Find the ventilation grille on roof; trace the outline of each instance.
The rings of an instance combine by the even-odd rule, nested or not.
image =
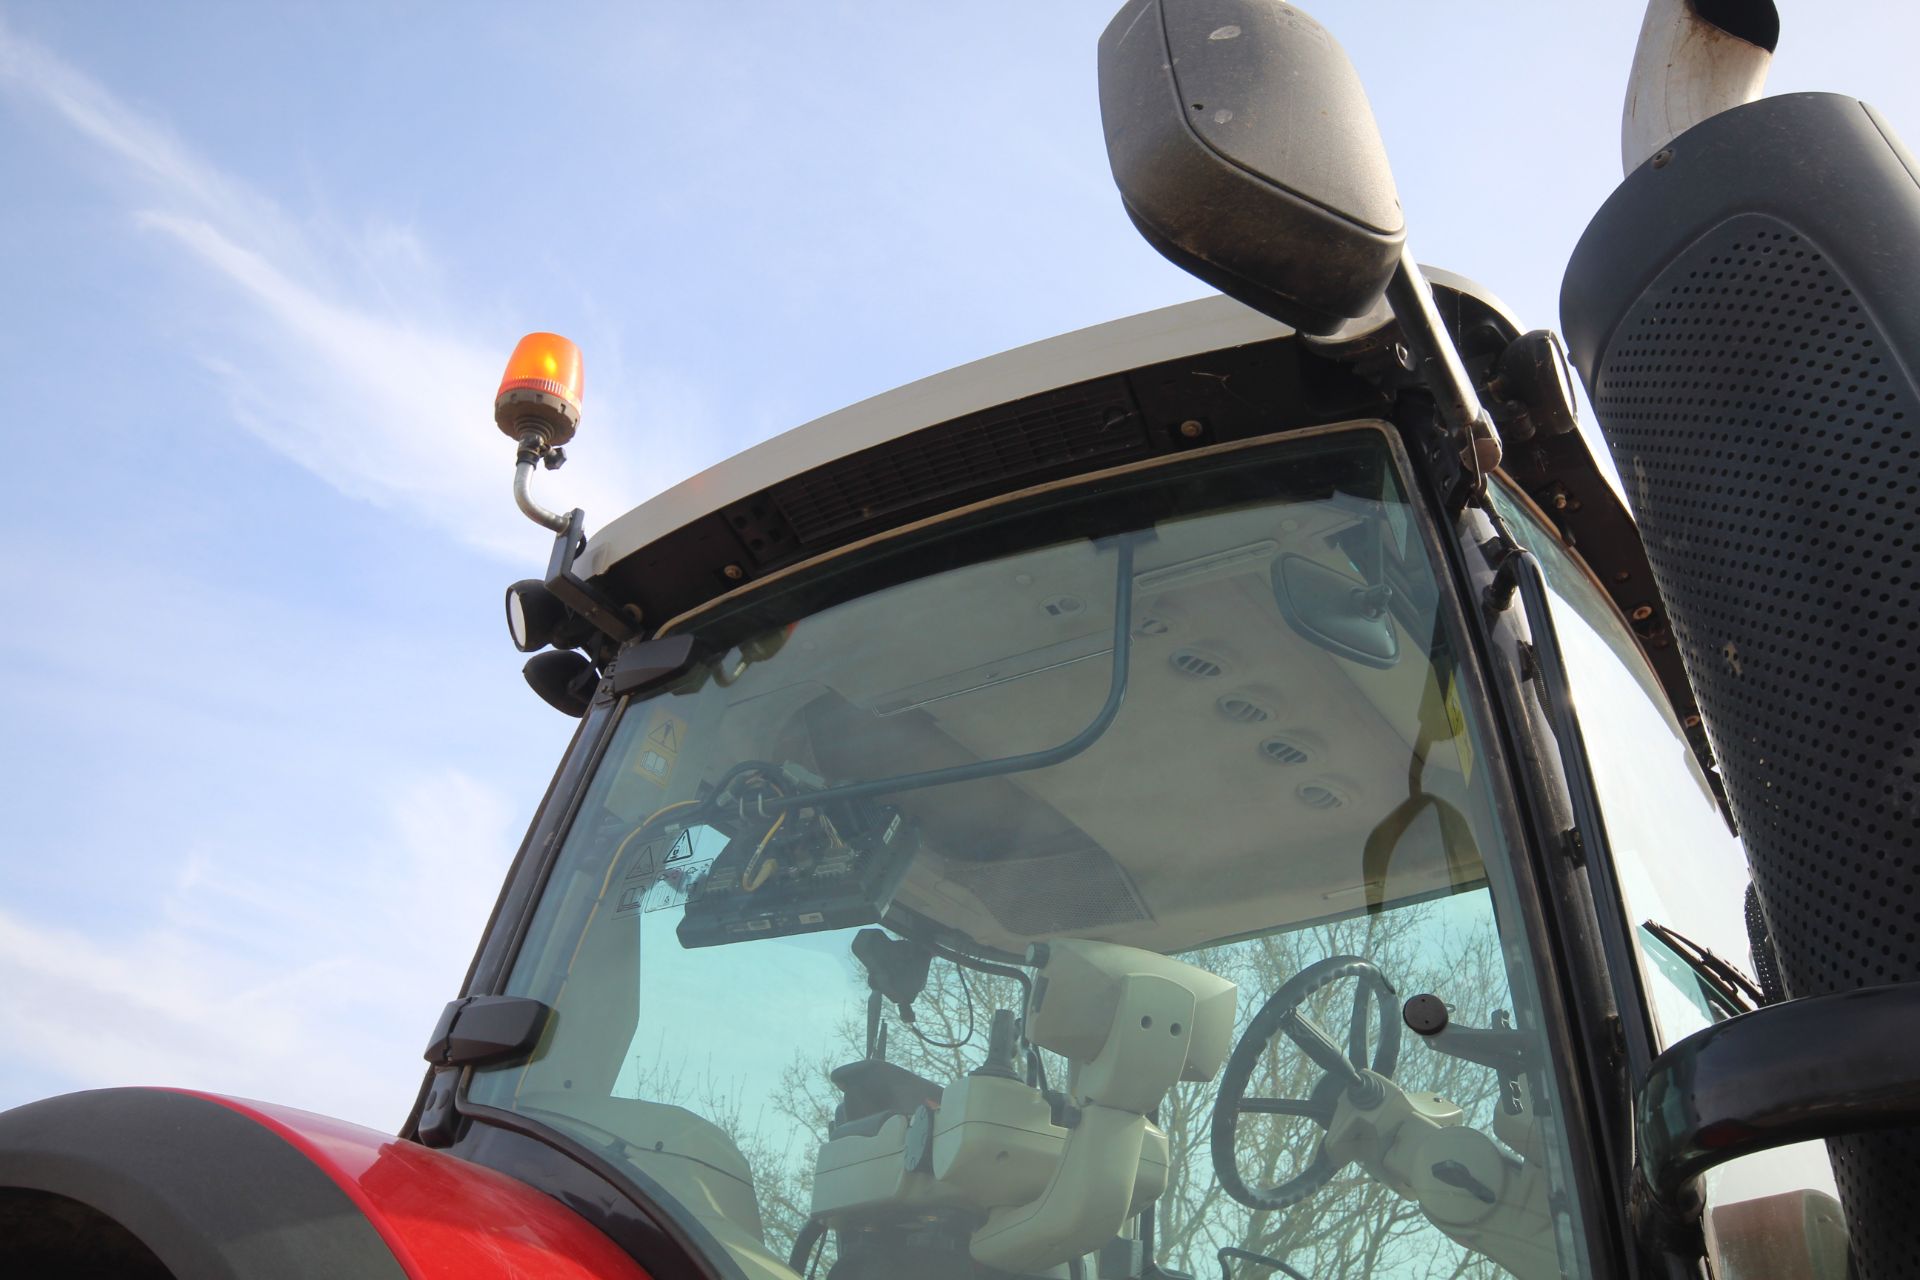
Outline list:
[[[1170,655],[1169,660],[1174,669],[1190,677],[1206,679],[1217,678],[1225,672],[1225,666],[1220,660],[1196,650],[1182,648]]]
[[[1343,808],[1347,802],[1343,794],[1328,786],[1317,784],[1305,784],[1297,789],[1296,794],[1302,803],[1313,809],[1327,811]]]
[[[1283,737],[1270,737],[1260,744],[1259,749],[1263,756],[1274,763],[1291,766],[1307,763],[1312,759],[1312,753],[1299,744]]]
[[[1216,708],[1223,717],[1236,723],[1251,724],[1267,722],[1275,717],[1272,709],[1260,700],[1246,694],[1231,694],[1218,698]]]
[[[803,544],[891,514],[978,489],[1011,487],[1005,482],[1037,483],[1052,472],[1083,467],[1089,457],[1116,462],[1145,452],[1149,440],[1124,379],[1105,378],[987,410],[871,448],[772,486],[769,496]]]

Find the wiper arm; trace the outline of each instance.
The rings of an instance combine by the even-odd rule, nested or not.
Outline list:
[[[1663,943],[1698,975],[1709,983],[1740,1012],[1751,1012],[1770,1003],[1754,980],[1733,964],[1669,927],[1650,920],[1641,926]]]

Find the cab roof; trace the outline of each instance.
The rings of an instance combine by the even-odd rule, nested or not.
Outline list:
[[[978,412],[1102,377],[1183,357],[1289,337],[1294,330],[1227,297],[1215,295],[1076,330],[945,370],[828,414],[751,447],[659,493],[593,533],[577,566],[585,577],[599,576],[631,555],[706,516],[839,459]]]

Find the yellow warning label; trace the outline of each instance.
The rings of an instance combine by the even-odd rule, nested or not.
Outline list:
[[[668,784],[682,748],[687,728],[686,722],[675,716],[661,706],[653,711],[642,740],[637,746],[632,758],[632,771],[664,787]]]
[[[1466,723],[1459,697],[1458,680],[1448,680],[1444,701],[1445,712],[1460,761],[1463,781],[1470,780],[1473,761],[1472,750],[1466,728]]]

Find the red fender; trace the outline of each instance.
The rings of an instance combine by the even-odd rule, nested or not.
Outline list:
[[[0,1216],[13,1230],[0,1236],[0,1271],[24,1259],[43,1268],[107,1255],[130,1272],[150,1276],[158,1266],[183,1280],[646,1280],[649,1273],[615,1242],[565,1204],[508,1175],[387,1134],[295,1109],[183,1090],[122,1088],[63,1095],[0,1112]],[[70,1201],[76,1210],[36,1204],[36,1197]]]
[[[175,1090],[219,1104],[273,1131],[323,1170],[364,1213],[410,1278],[429,1280],[650,1280],[646,1272],[612,1241],[564,1205],[503,1174],[374,1130],[292,1108],[184,1090]]]

